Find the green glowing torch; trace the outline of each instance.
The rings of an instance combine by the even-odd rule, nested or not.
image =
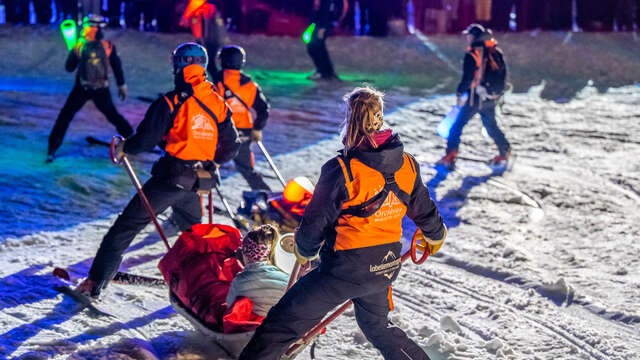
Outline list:
[[[302,37],[305,44],[309,44],[311,41],[312,35],[316,27],[316,23],[312,23],[303,34],[303,37]]]
[[[76,24],[72,19],[67,19],[62,22],[60,26],[61,31],[66,44],[69,51],[73,49],[77,42],[77,29]]]

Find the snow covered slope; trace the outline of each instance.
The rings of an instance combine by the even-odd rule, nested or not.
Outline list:
[[[478,162],[461,159],[457,171],[443,174],[430,166],[444,153],[444,142],[435,135],[435,127],[454,101],[454,96],[424,96],[428,92],[395,87],[388,90],[386,118],[421,164],[421,172],[450,229],[448,241],[439,254],[420,266],[406,265],[394,287],[395,309],[390,316],[436,359],[640,359],[640,226],[640,121],[640,86],[617,87],[600,94],[594,87],[585,87],[572,100],[562,104],[542,99],[543,84],[525,93],[507,95],[500,121],[517,157],[512,172],[497,174]],[[70,267],[78,277],[87,272],[100,240],[133,192],[124,170],[109,164],[105,147],[87,147],[83,137],[90,134],[107,139],[114,131],[90,103],[73,122],[56,163],[45,167],[46,138],[67,90],[22,81],[20,91],[0,91],[0,169],[0,357],[4,359],[105,359],[225,359],[225,352],[209,340],[202,338],[170,307],[166,290],[118,285],[110,286],[101,307],[117,315],[117,319],[94,317],[86,310],[78,311],[72,301],[53,290],[56,281],[51,275],[54,266]],[[337,88],[298,82],[294,76],[266,70],[257,74],[279,91],[264,140],[286,178],[301,175],[317,177],[321,165],[340,148],[341,97],[353,84],[348,83]],[[346,312],[320,337],[315,356],[321,359],[380,359],[356,327],[353,312]],[[121,270],[158,277],[157,262],[165,251],[161,241],[149,225],[127,251]],[[459,155],[486,160],[495,154],[493,143],[482,134],[480,120],[474,118],[465,129]],[[223,191],[235,206],[246,185],[230,165],[223,168]],[[130,99],[119,108],[135,124],[141,119],[148,104]],[[155,155],[147,154],[134,159],[136,169],[145,180]],[[280,86],[290,80],[301,86],[300,93]],[[261,156],[257,167],[265,174],[272,174]],[[406,235],[412,234],[413,226],[407,222]],[[267,179],[277,190],[275,177]],[[43,82],[57,83],[50,76]]]

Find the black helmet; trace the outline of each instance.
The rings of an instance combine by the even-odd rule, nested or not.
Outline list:
[[[476,23],[474,23],[470,25],[463,31],[463,34],[467,34],[471,35],[476,39],[482,35],[487,32],[487,31],[484,26],[481,25]]]
[[[197,43],[190,42],[188,43],[184,43],[178,46],[172,53],[172,59],[174,74],[183,68],[189,65],[196,64],[203,66],[206,70],[209,61],[207,52],[205,48]]]
[[[220,50],[218,54],[220,61],[221,67],[224,69],[230,69],[239,70],[243,68],[245,64],[246,60],[246,55],[245,51],[242,47],[235,45],[227,45]]]

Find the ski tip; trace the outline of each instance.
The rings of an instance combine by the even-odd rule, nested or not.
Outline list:
[[[70,275],[67,270],[64,269],[59,267],[56,267],[53,271],[53,276],[59,278],[69,281],[71,280],[70,277]]]

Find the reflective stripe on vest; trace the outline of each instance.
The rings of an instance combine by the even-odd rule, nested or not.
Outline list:
[[[233,114],[232,118],[237,129],[253,129],[253,116],[250,110],[255,101],[257,93],[257,87],[253,81],[240,85],[241,73],[236,70],[224,70],[223,75],[223,81],[218,82],[217,87],[218,94],[222,96],[227,104],[231,109]]]
[[[407,202],[413,190],[417,174],[411,158],[406,152],[403,156],[403,164],[401,168],[387,179],[378,171],[367,166],[356,158],[344,159],[337,157],[345,177],[345,183],[350,199],[344,203],[336,227],[336,238],[334,250],[344,250],[375,246],[400,241],[402,234],[402,220],[406,212],[407,208],[404,202]],[[371,209],[364,205],[371,204],[373,199],[377,199]],[[359,211],[365,213],[371,210],[368,214],[357,215]],[[380,195],[386,191],[386,196]],[[396,188],[392,191],[388,189]],[[398,194],[404,199],[400,199]]]
[[[175,157],[184,160],[195,160],[206,161],[214,159],[218,140],[218,123],[225,120],[228,109],[223,100],[213,91],[211,83],[205,81],[193,87],[194,95],[190,96],[178,107],[174,119],[173,126],[166,137],[167,144],[165,148],[166,152]],[[178,105],[174,98],[174,105]]]

